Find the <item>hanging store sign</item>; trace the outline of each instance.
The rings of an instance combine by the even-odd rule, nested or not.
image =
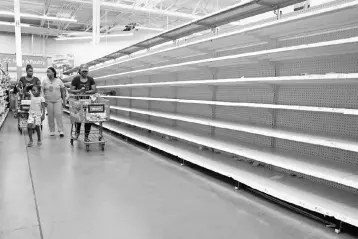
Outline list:
[[[46,57],[36,56],[31,56],[23,55],[22,58],[22,66],[25,67],[26,67],[26,65],[30,64],[35,68],[47,68],[48,64],[48,61]],[[1,54],[0,52],[0,64],[4,66],[12,67],[16,67],[16,55],[12,54]]]

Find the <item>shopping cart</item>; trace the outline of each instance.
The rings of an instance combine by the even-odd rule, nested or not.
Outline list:
[[[86,147],[86,151],[89,151],[90,145],[95,144],[99,144],[103,152],[106,142],[103,135],[103,122],[110,120],[110,104],[109,100],[104,99],[97,95],[72,95],[69,99],[69,104],[71,124],[71,137],[70,142],[72,146],[75,140],[85,144]],[[86,134],[85,130],[80,130],[78,135],[76,128],[76,123],[91,123],[99,126],[95,129],[91,129],[91,131]]]
[[[21,100],[19,105],[18,106],[16,114],[16,118],[18,119],[18,129],[21,134],[23,133],[23,130],[28,128],[28,122],[29,112],[31,101],[32,100]]]
[[[31,100],[21,100],[16,111],[16,117],[18,121],[18,129],[21,134],[23,133],[23,130],[28,128],[28,121],[29,113],[31,102]],[[43,128],[43,126],[41,122],[41,131]],[[33,133],[34,135],[35,131],[33,131]]]

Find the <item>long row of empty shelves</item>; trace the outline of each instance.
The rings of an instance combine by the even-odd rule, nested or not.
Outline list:
[[[258,144],[229,140],[181,127],[182,124],[169,125],[160,123],[162,119],[167,119],[171,122],[183,122],[207,129],[223,129],[267,138],[302,143],[305,147],[314,146],[321,147],[316,151],[322,151],[328,148],[348,152],[342,156],[358,152],[357,134],[352,137],[307,131],[301,129],[287,128],[275,124],[277,112],[297,112],[297,118],[302,113],[313,114],[317,118],[321,118],[316,114],[325,114],[327,118],[348,117],[353,122],[358,114],[358,110],[343,102],[341,107],[334,107],[328,104],[318,105],[291,104],[277,103],[277,86],[288,85],[293,88],[302,85],[338,86],[345,85],[355,87],[358,82],[357,70],[330,72],[320,74],[306,73],[291,75],[281,75],[276,64],[294,60],[321,59],[339,56],[358,54],[358,0],[354,1],[337,1],[297,13],[291,13],[278,18],[247,25],[233,31],[171,47],[160,48],[105,64],[97,66],[92,70],[100,91],[113,90],[119,92],[119,96],[104,96],[111,101],[112,122],[104,124],[106,128],[154,147],[221,174],[228,176],[253,188],[283,200],[319,213],[330,216],[347,223],[358,226],[358,164],[342,161],[334,161],[316,156],[310,156],[288,150],[277,150],[274,146],[268,147]],[[272,87],[272,99],[262,103],[218,100],[214,89],[211,100],[196,97],[192,99],[178,96],[177,89],[184,91],[194,88],[240,87],[246,86],[259,87],[263,85]],[[259,64],[267,61],[275,68],[274,75],[254,77],[243,74],[238,78],[215,77],[197,80],[194,75],[208,69],[221,69]],[[215,118],[215,106],[237,108],[270,110],[274,123],[270,125]],[[177,110],[168,110],[169,104],[161,111],[159,103],[169,103],[189,107],[193,105],[212,107],[212,117],[202,116],[207,114],[184,113]],[[264,167],[254,167],[245,161],[237,161],[225,154],[234,155],[261,163]],[[194,72],[191,79],[160,77],[174,73],[178,75],[183,72]],[[221,154],[199,151],[196,145],[200,145],[218,150]],[[157,88],[156,93],[174,88],[176,93],[154,95],[152,91]],[[172,137],[178,140],[168,141],[156,136],[158,134]],[[286,172],[294,172],[304,178],[291,177]],[[329,36],[316,39],[320,34]],[[256,50],[255,45],[264,47]],[[156,108],[152,108],[152,102],[156,104]],[[121,104],[122,101],[131,103]],[[145,131],[155,132],[150,134]]]
[[[214,68],[226,66],[230,66],[244,64],[254,64],[264,60],[271,61],[281,61],[314,57],[331,56],[337,55],[358,53],[358,37],[351,37],[353,38],[342,39],[330,41],[307,44],[289,47],[285,47],[259,51],[226,56],[192,61],[174,64],[165,65],[141,69],[112,74],[101,76],[96,78],[97,81],[108,79],[117,79],[121,77],[131,77],[145,75],[155,75],[170,72],[177,72],[194,70],[200,68]]]
[[[120,125],[116,123],[109,122],[104,124],[103,127],[111,131],[133,139],[181,158],[184,160],[208,169],[234,179],[255,189],[296,205],[324,215],[333,217],[353,225],[358,226],[358,195],[350,192],[344,191],[300,178],[291,177],[287,175],[273,171],[264,167],[255,167],[245,162],[239,161],[227,156],[212,153],[200,150],[195,146],[178,141],[168,140],[163,140],[163,138],[143,131],[138,129],[129,128],[124,125]],[[247,154],[251,153],[261,159],[265,159],[281,163],[281,165],[290,165],[294,167],[293,171],[301,170],[307,173],[318,173],[319,176],[335,180],[339,178],[348,182],[350,177],[354,182],[355,173],[358,171],[354,168],[346,167],[337,164],[327,165],[328,167],[322,168],[319,161],[308,161],[314,159],[303,159],[298,155],[296,159],[291,156],[287,157],[283,155],[276,155],[271,152],[257,151],[257,149],[246,149]],[[175,130],[171,128],[130,119],[124,117],[112,116],[114,122],[122,123],[153,131],[181,139],[191,140],[199,140],[194,143],[200,143],[211,139],[197,135],[194,139],[191,133]],[[217,142],[213,141],[212,144],[218,145],[227,144],[227,147],[241,147],[228,142]],[[66,109],[65,112],[70,113]]]

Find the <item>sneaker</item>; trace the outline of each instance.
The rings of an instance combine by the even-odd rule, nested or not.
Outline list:
[[[39,146],[43,145],[42,144],[42,141],[38,141],[37,144]]]
[[[49,136],[50,135],[51,136],[55,136],[55,133],[54,132],[50,132]]]
[[[86,142],[90,142],[89,138],[87,137],[83,140]]]
[[[64,135],[63,131],[60,131],[59,133],[60,137],[64,137]]]
[[[33,146],[33,141],[29,141],[28,145],[26,146],[31,147]]]

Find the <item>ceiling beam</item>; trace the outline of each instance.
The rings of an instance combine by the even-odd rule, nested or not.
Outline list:
[[[44,12],[43,12],[44,14],[42,15],[47,15],[50,7],[51,3],[52,0],[46,0],[45,3]],[[41,25],[39,26],[43,27],[45,23],[45,20],[43,20],[45,19],[41,20]]]
[[[105,2],[101,2],[101,8],[105,9],[118,10],[123,10],[141,12],[150,14],[155,15],[159,15],[172,17],[188,19],[193,20],[199,19],[200,17],[196,15],[188,14],[175,11],[172,11],[150,8],[143,7],[124,4],[119,3]],[[83,3],[84,4],[91,5],[91,1],[79,0],[64,0],[66,1]]]

